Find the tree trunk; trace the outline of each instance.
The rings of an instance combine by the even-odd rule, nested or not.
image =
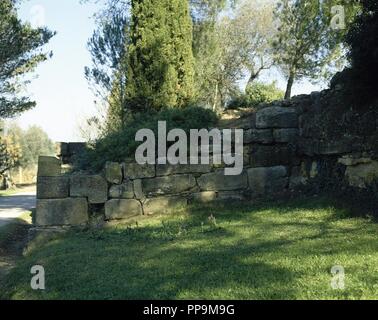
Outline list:
[[[287,85],[287,87],[285,95],[285,99],[290,99],[291,97],[292,85],[293,87],[294,79],[295,76],[294,72],[291,71],[289,77]]]
[[[218,82],[216,83],[215,94],[214,99],[213,110],[215,113],[217,104],[218,90]]]

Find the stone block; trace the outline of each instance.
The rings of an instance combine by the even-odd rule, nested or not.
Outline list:
[[[157,165],[156,168],[156,175],[159,176],[163,176],[181,174],[196,174],[207,173],[211,171],[211,165],[205,164],[200,164],[196,165],[192,164],[181,164],[175,165],[167,164],[165,165]]]
[[[151,178],[155,177],[156,175],[155,165],[151,165],[145,164],[147,165],[142,165],[135,163],[126,163],[124,169],[124,177],[127,178],[134,180],[134,179]]]
[[[261,168],[256,168],[248,169],[248,173],[249,187],[253,196],[261,196],[268,195],[276,193],[280,193],[284,191],[288,184],[287,168],[283,166],[275,166],[277,167]]]
[[[105,179],[100,175],[72,175],[70,181],[70,197],[87,197],[90,204],[101,204],[106,202],[108,198],[108,185]]]
[[[378,180],[378,161],[373,161],[369,163],[363,163],[353,166],[348,166],[345,173],[346,178],[350,186],[361,188],[365,188],[373,182]]]
[[[71,226],[86,224],[88,221],[88,206],[87,199],[83,198],[66,198],[64,199],[38,199],[36,211],[35,222],[37,226],[62,226],[66,225]]]
[[[170,197],[162,197],[150,198],[145,201],[143,205],[145,215],[159,214],[163,214],[168,211],[177,208],[185,207],[187,204],[187,199],[183,197],[172,196]]]
[[[287,128],[289,129],[275,129],[273,132],[274,141],[280,143],[292,143],[296,142],[299,136],[299,129],[291,128]]]
[[[242,201],[246,200],[246,198],[243,192],[237,191],[221,191],[223,192],[218,192],[217,199],[215,200],[220,201]]]
[[[142,205],[138,200],[132,199],[127,200],[123,199],[111,199],[105,203],[105,213],[106,219],[111,220],[126,219],[132,217],[139,216],[143,214]]]
[[[120,185],[112,185],[109,191],[109,196],[110,198],[119,199],[130,199],[134,198],[134,192],[133,183],[131,180],[127,180],[129,181],[126,181]]]
[[[196,181],[193,175],[183,174],[185,175],[175,175],[171,176],[159,177],[151,179],[143,179],[142,184],[143,190],[146,195],[171,194],[176,194],[188,191],[196,186]]]
[[[137,179],[133,181],[134,194],[136,199],[143,201],[145,200],[145,196],[143,190],[142,184],[142,180],[141,179]]]
[[[201,192],[192,194],[191,197],[191,198],[194,202],[205,203],[211,202],[216,200],[217,196],[217,193],[213,191],[204,191],[206,192]]]
[[[69,178],[66,176],[60,176],[56,177],[37,177],[37,199],[52,199],[67,198],[69,195]]]
[[[122,166],[121,164],[114,162],[107,162],[105,166],[105,175],[106,179],[109,183],[116,184],[121,184],[122,182],[123,177]]]
[[[279,165],[284,165],[297,164],[298,160],[295,155],[295,151],[288,145],[281,145],[265,146],[259,145],[261,146],[254,146],[254,147],[251,153],[250,162],[251,166],[256,167],[271,167]]]
[[[55,157],[44,156],[40,156],[38,162],[38,171],[37,176],[40,177],[49,177],[60,176],[61,174],[61,169],[62,161],[59,159]]]
[[[205,174],[197,179],[199,187],[204,191],[224,191],[244,189],[248,187],[247,175],[244,170],[241,175],[235,176],[227,176],[224,174],[224,170],[219,170],[212,173]]]
[[[272,130],[270,129],[250,129],[244,131],[244,144],[255,143],[269,144],[273,142],[273,137]]]
[[[268,107],[257,111],[256,116],[256,126],[258,129],[273,128],[298,128],[299,122],[296,108],[272,106],[274,107]]]

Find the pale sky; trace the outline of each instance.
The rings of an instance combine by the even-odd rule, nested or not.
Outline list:
[[[97,112],[93,102],[94,98],[84,77],[84,67],[90,65],[90,56],[86,46],[87,41],[95,28],[93,13],[97,11],[100,6],[93,4],[80,4],[79,0],[30,0],[22,3],[20,10],[21,18],[35,24],[41,23],[52,30],[57,31],[56,35],[45,48],[53,51],[54,55],[50,60],[41,64],[36,71],[37,78],[27,88],[28,94],[37,102],[37,106],[32,110],[25,113],[16,120],[25,129],[31,125],[37,125],[43,128],[53,141],[81,141],[79,125],[85,119]],[[295,84],[293,94],[309,93],[320,88],[307,83]],[[284,90],[285,82],[279,78],[278,85]],[[272,79],[268,74],[263,78]]]

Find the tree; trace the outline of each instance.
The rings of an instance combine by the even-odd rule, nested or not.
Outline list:
[[[368,104],[369,103],[378,97],[378,36],[378,2],[375,0],[362,0],[362,9],[351,28],[346,37],[346,42],[350,49],[348,56],[352,67],[350,79],[351,81],[349,88],[360,103]]]
[[[88,42],[88,48],[92,57],[92,68],[85,67],[85,76],[95,94],[99,98],[99,102],[104,104],[107,110],[106,115],[102,121],[98,119],[95,121],[104,123],[104,130],[109,131],[116,130],[122,127],[126,118],[125,90],[127,77],[127,66],[126,68],[129,25],[129,19],[118,12],[109,18],[111,20],[102,20],[99,27],[94,33]]]
[[[233,11],[229,15],[225,16],[217,21],[214,26],[214,30],[208,29],[207,33],[202,34],[205,38],[202,43],[197,49],[196,78],[197,90],[199,99],[206,104],[212,105],[213,109],[219,109],[224,106],[229,98],[239,92],[237,82],[248,76],[250,84],[257,79],[262,71],[271,67],[273,63],[271,45],[272,38],[274,34],[274,30],[272,26],[273,12],[273,1],[262,2],[258,0],[250,0],[241,2],[235,6]]]
[[[49,41],[54,34],[46,28],[32,28],[30,24],[24,23],[18,18],[16,8],[17,0],[2,0],[0,3],[0,118],[11,117],[35,106],[35,102],[31,101],[26,97],[18,97],[18,93],[21,91],[22,85],[27,83],[27,81],[21,81],[21,78],[34,70],[37,65],[48,58],[49,54],[42,52],[41,47]]]
[[[183,107],[191,100],[193,93],[194,62],[192,48],[192,22],[190,16],[188,0],[132,0],[132,20],[131,24],[128,66],[128,79],[126,87],[127,103],[132,110],[137,111],[152,109],[159,109],[163,107]]]
[[[345,60],[343,57],[342,38],[345,33],[345,30],[333,30],[330,23],[332,15],[331,7],[331,3],[327,1],[309,0],[281,0],[276,11],[276,18],[279,27],[276,40],[274,42],[274,49],[276,61],[280,69],[287,78],[287,87],[285,95],[286,99],[290,98],[292,87],[295,81],[299,80],[304,77],[317,80],[327,78],[337,70],[345,66]],[[348,19],[352,17],[355,8],[354,4],[348,5],[349,1],[344,0]]]

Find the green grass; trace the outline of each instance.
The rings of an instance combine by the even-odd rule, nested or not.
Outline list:
[[[16,189],[11,188],[13,189],[1,190],[0,191],[0,197],[5,196],[10,196],[15,194],[20,191]]]
[[[0,291],[0,297],[7,299],[252,299],[378,299],[378,225],[368,219],[350,218],[345,211],[334,207],[326,200],[319,198],[311,198],[287,202],[265,203],[257,205],[241,205],[237,203],[213,206],[191,207],[171,215],[158,216],[140,221],[132,226],[121,224],[102,230],[72,233],[44,245],[24,258],[6,279],[6,283]],[[30,267],[37,264],[44,266],[46,274],[46,291],[34,291],[30,289]],[[333,265],[341,265],[346,269],[345,290],[333,290],[330,285],[332,276],[330,272]],[[211,215],[216,219],[209,219]]]

